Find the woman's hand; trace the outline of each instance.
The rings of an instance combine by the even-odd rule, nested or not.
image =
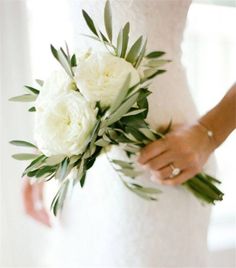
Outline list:
[[[39,183],[31,184],[27,178],[24,179],[24,180],[22,192],[24,205],[26,213],[30,216],[35,220],[49,227],[51,227],[51,225],[49,215],[44,205],[43,194],[44,183]]]
[[[163,138],[151,143],[141,150],[139,160],[140,163],[150,168],[153,172],[153,180],[158,180],[160,183],[170,185],[178,185],[183,183],[201,171],[209,156],[215,150],[213,139],[213,137],[208,136],[207,130],[203,126],[198,123],[190,126],[188,125],[180,125],[174,126],[172,130]]]

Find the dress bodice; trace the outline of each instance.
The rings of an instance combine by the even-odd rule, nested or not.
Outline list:
[[[177,123],[193,120],[197,115],[197,113],[190,94],[185,72],[181,62],[182,51],[181,46],[187,15],[191,0],[111,0],[111,4],[113,15],[113,27],[115,36],[123,25],[129,21],[131,26],[130,37],[130,45],[141,35],[148,38],[147,50],[161,50],[166,52],[166,58],[173,61],[166,67],[167,73],[158,77],[154,80],[150,89],[153,93],[149,99],[150,108],[148,118],[151,125],[156,128],[161,125],[166,124],[171,120]],[[102,30],[104,25],[103,20],[103,11],[106,0],[74,0],[70,2],[72,14],[75,37],[75,46],[79,49],[84,49],[91,47],[100,48],[99,43],[88,38],[82,37],[80,33],[91,34],[82,16],[81,11],[83,9],[87,11],[93,19],[97,26]]]
[[[113,15],[113,21],[116,34],[124,24],[129,21],[131,25],[131,29],[130,40],[134,41],[138,36],[143,35],[148,38],[148,49],[157,49],[167,51],[168,57],[174,60],[178,60],[181,55],[181,47],[180,47],[185,25],[186,18],[191,1],[192,0],[116,0],[112,0],[111,3]],[[99,27],[103,26],[103,11],[105,3],[105,0],[73,0],[71,4],[74,20],[76,43],[81,43],[81,37],[78,33],[88,33],[88,30],[80,13],[81,9],[85,9],[92,17]],[[91,41],[83,40],[88,42],[91,47]]]

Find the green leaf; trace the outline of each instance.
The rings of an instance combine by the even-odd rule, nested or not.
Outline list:
[[[86,11],[84,10],[82,10],[82,13],[87,25],[92,32],[96,35],[97,35],[96,29],[93,21]]]
[[[59,49],[61,50],[54,49],[56,48],[52,46],[54,45],[50,45],[52,54],[61,65],[69,76],[70,77],[73,79],[73,75],[74,75],[72,70],[71,68],[70,61],[62,48]]]
[[[101,147],[105,147],[111,143],[107,141],[104,140],[104,139],[100,139],[95,142],[96,145]]]
[[[118,35],[117,42],[117,55],[122,58],[125,58],[128,45],[129,39],[130,25],[129,21],[124,27],[125,28],[121,29]]]
[[[28,86],[25,85],[24,87],[31,91],[33,94],[37,95],[41,92],[39,90],[32,87]]]
[[[143,109],[136,109],[132,111],[127,113],[124,115],[122,116],[125,117],[135,115],[142,113],[148,109],[145,108]]]
[[[69,180],[67,180],[63,182],[63,183],[60,187],[51,204],[51,210],[53,210],[54,215],[57,216],[59,212],[60,211],[62,210],[67,193],[69,185]]]
[[[142,190],[143,192],[151,194],[158,194],[163,192],[160,190],[160,189],[148,187],[143,187]]]
[[[153,133],[149,128],[139,128],[139,131],[149,139],[149,140],[154,141],[156,140],[156,137]]]
[[[37,96],[35,95],[29,94],[26,94],[22,95],[10,98],[9,101],[20,102],[34,102],[37,98]]]
[[[109,39],[112,43],[112,15],[110,1],[108,0],[107,1],[105,5],[104,16],[104,20],[105,28]]]
[[[153,78],[158,75],[162,74],[163,73],[167,71],[165,70],[149,69],[145,70],[144,71],[144,80],[146,81]]]
[[[164,51],[153,51],[146,55],[146,58],[157,58],[162,56],[167,53],[163,52]]]
[[[34,80],[36,81],[38,85],[42,87],[44,85],[44,81],[39,79]]]
[[[147,61],[144,66],[146,67],[155,68],[159,68],[164,65],[172,61],[166,60],[160,60],[152,59],[148,61]]]
[[[147,39],[146,39],[142,48],[139,56],[138,57],[137,61],[135,65],[136,70],[137,69],[141,63],[144,57],[146,50],[147,43]]]
[[[55,156],[51,156],[46,159],[45,164],[49,166],[57,165],[58,164],[62,162],[65,158],[65,156],[63,155],[57,155]]]
[[[126,60],[132,64],[135,64],[139,56],[142,45],[142,42],[143,38],[141,35],[137,40],[132,46],[129,51],[126,57]]]
[[[13,158],[17,160],[29,160],[34,159],[39,156],[37,154],[33,154],[23,153],[21,154],[16,154],[12,155]]]
[[[121,105],[110,117],[106,122],[105,120],[105,125],[108,126],[114,123],[120,119],[123,115],[127,113],[137,100],[139,95],[139,92],[137,92],[132,95],[122,104]]]
[[[85,174],[81,177],[80,182],[80,184],[83,189],[84,183],[85,185],[86,174]]]
[[[48,158],[44,155],[41,155],[39,156],[31,162],[29,166],[24,170],[23,175],[23,176],[27,174],[28,176],[28,172],[30,172],[37,169],[38,168],[45,163],[43,162]]]
[[[29,142],[21,140],[14,140],[10,141],[10,144],[18,146],[29,147],[33,148],[37,148],[35,145]]]
[[[153,201],[157,200],[156,195],[160,193],[161,191],[157,189],[156,189],[151,193],[150,194],[148,189],[152,189],[150,188],[146,188],[140,185],[133,183],[130,184],[124,181],[123,180],[124,185],[130,190],[136,194],[140,197],[144,198],[144,199]],[[145,192],[145,189],[147,189],[147,192]]]
[[[139,171],[137,171],[133,169],[125,168],[121,168],[123,169],[118,169],[117,171],[128,177],[133,178],[138,177],[136,176],[141,175],[141,172]]]
[[[71,67],[76,67],[77,65],[76,55],[74,53],[71,58]]]
[[[34,107],[32,107],[27,110],[30,112],[36,112],[36,108]]]
[[[140,151],[140,147],[138,146],[136,146],[132,144],[127,144],[124,146],[124,150],[129,152],[132,153],[136,153]]]
[[[35,177],[38,178],[43,177],[47,177],[53,173],[55,172],[56,168],[55,166],[43,166],[42,168],[38,169],[36,173],[35,172]]]
[[[172,119],[171,119],[166,128],[163,132],[162,131],[163,136],[167,134],[171,129],[172,125]]]
[[[57,179],[60,181],[63,181],[66,176],[67,174],[68,176],[67,169],[69,164],[69,160],[67,157],[61,164],[57,175]]]

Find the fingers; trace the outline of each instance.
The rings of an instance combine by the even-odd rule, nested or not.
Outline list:
[[[23,188],[22,195],[23,193],[23,201],[26,213],[38,222],[39,222],[49,227],[51,227],[50,218],[48,213],[43,203],[43,184],[35,184],[31,185],[28,181],[25,181]]]
[[[165,152],[156,157],[146,163],[152,170],[159,170],[169,165],[174,161],[174,157],[172,156],[170,152]]]
[[[28,212],[27,214],[32,217],[32,218],[38,222],[39,222],[48,227],[51,227],[50,219],[48,214],[45,208],[46,207],[43,207],[40,209],[35,210],[35,209]]]
[[[180,174],[179,175],[174,177],[169,177],[171,176],[171,172],[169,168],[169,171],[167,166],[166,168],[162,169],[164,170],[153,172],[153,173],[155,180],[160,183],[166,185],[175,186],[183,184],[185,182],[195,175],[195,173],[191,170],[182,170]]]
[[[157,156],[161,154],[167,150],[167,146],[164,138],[162,139],[160,139],[149,144],[140,151],[140,156],[138,160],[141,164],[145,164],[152,159]]]

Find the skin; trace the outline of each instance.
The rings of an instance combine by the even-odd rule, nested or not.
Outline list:
[[[164,138],[151,143],[141,150],[139,158],[139,162],[152,170],[153,174],[153,180],[159,183],[172,186],[180,185],[201,171],[212,152],[222,144],[229,135],[236,127],[236,82],[229,90],[222,100],[212,109],[198,120],[192,124],[175,125],[171,131]],[[38,210],[35,205],[38,201],[43,204],[43,184],[38,184],[30,185],[27,179],[23,186],[23,198],[26,211],[31,217],[49,227],[51,226],[49,218],[49,214],[43,205],[40,210]],[[181,173],[174,177],[170,178],[172,171],[171,164],[181,169]],[[213,136],[211,137],[207,135],[207,130],[213,131]]]

